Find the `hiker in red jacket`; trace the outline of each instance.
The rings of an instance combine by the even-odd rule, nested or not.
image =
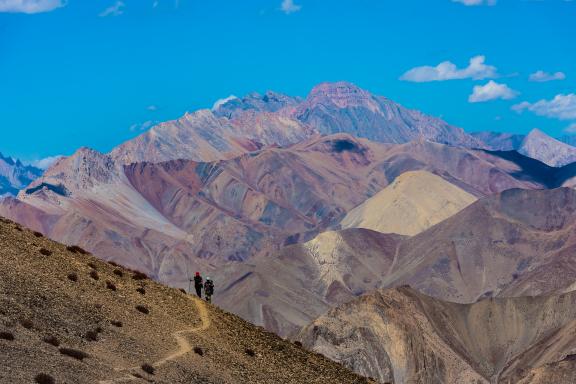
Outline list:
[[[195,275],[194,278],[194,284],[197,296],[200,298],[201,298],[202,294],[203,283],[203,279],[198,271]]]

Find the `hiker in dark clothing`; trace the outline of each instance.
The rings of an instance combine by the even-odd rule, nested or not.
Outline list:
[[[214,292],[214,286],[213,282],[210,277],[207,277],[205,282],[204,285],[204,289],[205,297],[207,302],[211,302],[211,298]]]
[[[201,298],[202,293],[201,293],[203,286],[203,280],[199,272],[196,272],[195,276],[194,277],[194,284],[197,296],[200,298]]]

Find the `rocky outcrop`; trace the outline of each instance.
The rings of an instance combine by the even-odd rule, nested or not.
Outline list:
[[[304,345],[333,359],[364,375],[373,377],[381,382],[408,383],[436,383],[440,384],[542,382],[534,379],[535,375],[544,376],[554,373],[550,365],[560,364],[576,350],[576,323],[573,319],[576,314],[576,293],[554,296],[490,299],[467,305],[456,304],[435,299],[405,287],[394,290],[376,291],[330,311],[305,328],[298,337]],[[557,384],[569,384],[571,376],[556,371]]]

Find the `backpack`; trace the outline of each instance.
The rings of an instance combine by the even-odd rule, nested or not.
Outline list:
[[[195,286],[202,286],[203,280],[201,276],[194,276],[194,282]]]
[[[205,283],[204,288],[205,294],[208,295],[212,295],[214,291],[214,285],[212,281],[208,280]]]

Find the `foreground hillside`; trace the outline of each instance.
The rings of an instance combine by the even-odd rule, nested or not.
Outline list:
[[[383,382],[456,384],[469,383],[546,383],[567,384],[576,382],[576,292],[555,296],[491,299],[472,304],[458,304],[446,302],[423,295],[408,287],[398,289],[375,291],[357,300],[332,310],[309,325],[300,335],[305,345],[334,359],[361,373],[377,378]]]
[[[94,383],[109,384],[122,382],[193,383],[364,383],[369,382],[321,356],[307,351],[247,323],[235,316],[223,312],[178,290],[159,285],[140,274],[100,261],[78,248],[60,245],[4,219],[0,223],[0,367],[0,383]]]

